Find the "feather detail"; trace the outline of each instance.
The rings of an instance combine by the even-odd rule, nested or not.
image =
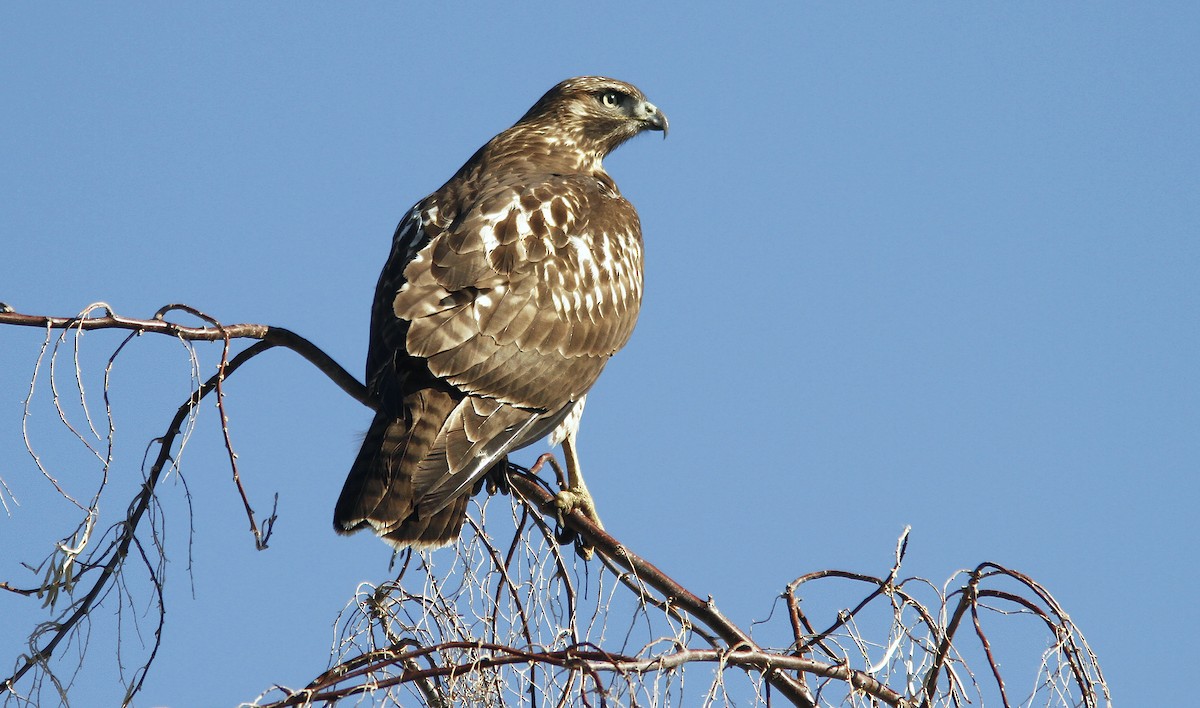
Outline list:
[[[601,159],[640,130],[666,130],[666,118],[632,85],[600,77],[582,77],[562,82],[540,99],[517,123],[485,144],[450,180],[411,209],[396,228],[390,253],[375,289],[366,380],[379,408],[335,508],[335,526],[342,534],[369,527],[395,547],[431,547],[452,542],[462,525],[470,492],[478,480],[509,453],[567,425],[574,431],[584,398],[609,359],[632,335],[642,295],[641,226],[636,212],[603,169]],[[628,99],[620,110],[598,100],[609,91]]]

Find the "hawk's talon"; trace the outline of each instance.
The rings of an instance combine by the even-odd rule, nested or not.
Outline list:
[[[560,524],[554,529],[554,537],[557,544],[562,545],[577,544],[580,540],[578,535],[574,530]]]
[[[556,515],[560,527],[565,528],[564,517],[574,511],[578,510],[599,528],[604,529],[596,511],[594,502],[586,487],[566,488],[556,494],[553,500]],[[594,554],[594,548],[579,534],[571,530],[570,534],[564,534],[562,538],[569,538],[575,541],[577,552],[586,560],[590,560]]]
[[[591,496],[585,488],[567,488],[555,495],[554,503],[560,523],[564,516],[577,509],[582,513],[599,528],[603,529],[603,525],[600,520],[596,511],[595,504]]]

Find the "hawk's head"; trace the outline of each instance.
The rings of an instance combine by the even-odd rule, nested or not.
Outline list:
[[[517,124],[555,132],[560,139],[572,143],[571,147],[593,154],[598,161],[627,140],[645,130],[657,130],[667,134],[668,124],[666,116],[633,85],[610,78],[590,76],[565,80],[546,93],[522,118]]]

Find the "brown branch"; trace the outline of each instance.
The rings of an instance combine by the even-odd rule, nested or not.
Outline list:
[[[979,567],[970,574],[967,586],[959,591],[960,597],[959,602],[936,650],[933,663],[927,673],[923,688],[924,696],[920,708],[927,708],[931,705],[936,692],[937,683],[941,670],[947,659],[950,648],[958,627],[967,609],[977,601],[978,585],[982,571]]]
[[[558,572],[568,585],[573,645],[558,651],[537,651],[492,643],[452,641],[408,651],[416,643],[390,636],[391,648],[358,655],[327,671],[307,687],[274,705],[327,701],[415,681],[429,694],[429,681],[516,663],[544,664],[581,672],[578,699],[588,704],[589,682],[603,695],[601,672],[618,672],[625,676],[672,669],[690,662],[714,662],[760,672],[769,686],[797,706],[812,707],[815,703],[804,681],[806,674],[846,683],[852,689],[890,706],[913,706],[918,698],[906,698],[847,662],[825,663],[807,657],[815,645],[837,659],[822,642],[878,597],[888,595],[897,611],[913,606],[933,636],[933,660],[917,694],[925,707],[935,699],[941,673],[946,670],[954,696],[956,676],[949,655],[963,616],[969,610],[1005,703],[1004,687],[978,614],[981,597],[1008,600],[1036,614],[1054,632],[1087,705],[1097,705],[1096,683],[1108,699],[1108,689],[1091,650],[1051,595],[1029,577],[988,562],[970,572],[955,609],[945,630],[896,580],[907,537],[902,535],[891,572],[884,579],[842,571],[822,571],[798,577],[785,592],[794,644],[782,653],[761,649],[747,633],[722,614],[711,597],[704,601],[596,526],[579,510],[560,517],[546,483],[518,468],[509,472],[509,485],[533,513],[529,514],[548,539],[557,538],[545,520],[555,519],[579,540],[577,548],[594,548],[617,577],[645,603],[656,605],[713,645],[712,650],[687,648],[646,658],[617,655],[580,641],[575,627],[574,590],[558,547],[552,544]],[[30,669],[47,663],[57,648],[92,611],[119,574],[133,545],[149,566],[136,530],[155,500],[157,485],[171,459],[171,450],[187,417],[205,396],[216,390],[227,452],[255,537],[264,548],[273,518],[267,521],[261,536],[241,482],[223,405],[222,381],[255,355],[277,346],[291,349],[306,359],[355,400],[374,408],[366,387],[315,345],[289,330],[257,324],[223,325],[192,307],[168,304],[148,320],[122,318],[100,303],[76,318],[59,318],[20,314],[0,306],[0,324],[67,330],[119,329],[132,332],[162,334],[185,340],[222,342],[223,349],[218,370],[179,407],[159,445],[157,456],[108,549],[85,569],[101,571],[88,593],[62,612],[68,617],[54,624],[50,639],[0,685],[0,694],[11,690]],[[796,590],[802,583],[828,576],[873,584],[874,590],[852,610],[844,613],[825,632],[816,632],[800,609]],[[516,604],[527,644],[533,647],[525,609],[508,572],[516,540],[505,557],[488,541],[484,547],[503,578],[495,591],[495,605],[506,588]],[[460,650],[491,653],[464,664],[432,665],[424,670],[414,660],[421,656],[432,664],[434,652]],[[982,579],[1006,576],[1028,588],[1046,608],[1023,596],[979,586]],[[164,319],[176,310],[204,320],[207,326],[186,326]],[[239,337],[260,340],[229,359],[230,341]],[[369,674],[394,663],[404,669],[401,675],[377,680]],[[128,697],[136,693],[150,666],[146,663]],[[21,590],[0,582],[0,590],[27,594]],[[438,605],[438,610],[452,616],[452,608]],[[525,524],[524,516],[516,531],[519,537]],[[103,310],[103,316],[91,316],[92,310]],[[346,687],[347,679],[363,683]],[[162,628],[161,616],[154,651]]]
[[[265,522],[264,530],[260,530],[250,503],[248,494],[242,481],[237,462],[238,456],[233,447],[232,437],[229,426],[229,418],[225,405],[225,394],[223,386],[230,352],[231,338],[225,327],[216,319],[193,307],[179,304],[172,304],[160,309],[154,316],[154,320],[161,320],[168,312],[176,310],[185,312],[206,322],[221,333],[222,349],[216,379],[216,401],[224,443],[231,468],[233,481],[242,501],[252,535],[258,550],[266,550],[277,515],[277,497],[271,514]]]
[[[564,523],[583,538],[584,542],[636,574],[638,578],[665,595],[671,603],[681,606],[712,629],[734,650],[745,648],[754,652],[763,652],[749,636],[720,613],[713,599],[702,600],[647,561],[638,556],[606,532],[594,524],[579,510],[564,515]],[[813,700],[795,678],[768,664],[764,669],[764,674],[770,684],[795,705],[809,707],[814,705]],[[553,517],[557,514],[552,495],[542,486],[525,475],[512,474],[509,483],[545,515]]]
[[[1001,674],[990,643],[983,629],[978,610],[978,604],[971,606],[972,620],[977,637],[980,641],[985,653],[986,660],[999,690],[1001,700],[1004,708],[1011,708],[1008,699],[1004,680]]]
[[[100,303],[107,315],[96,317],[53,317],[0,311],[0,325],[4,324],[49,329],[72,329],[83,330],[116,329],[167,335],[189,341],[221,341],[227,337],[231,339],[257,339],[292,350],[310,362],[356,401],[373,408],[366,387],[322,350],[303,337],[285,328],[249,323],[199,327],[186,326],[162,319],[166,313],[177,310],[194,312],[193,308],[183,305],[172,304],[161,308],[153,319],[147,320],[122,317],[114,314],[109,306]]]
[[[14,587],[5,581],[0,581],[0,590],[4,590],[9,592],[26,596],[30,596],[37,595],[45,590],[42,588],[27,589]]]
[[[991,562],[985,562],[976,570],[992,569],[984,576],[998,575],[1008,577],[1029,589],[1046,605],[1048,611],[1039,608],[1026,598],[1002,591],[988,589],[979,591],[979,597],[999,597],[1025,607],[1042,619],[1060,642],[1066,646],[1066,657],[1076,683],[1082,693],[1086,706],[1096,706],[1100,702],[1094,687],[1099,686],[1107,703],[1111,702],[1106,681],[1094,654],[1084,638],[1078,634],[1066,613],[1049,591],[1031,578],[1019,572]],[[1089,664],[1096,670],[1096,681],[1091,680],[1085,664]]]
[[[509,575],[509,566],[512,556],[512,551],[517,545],[522,529],[518,527],[514,536],[514,541],[505,561],[501,561],[498,551],[483,535],[482,530],[474,519],[468,516],[467,521],[477,535],[484,540],[484,549],[488,554],[494,568],[500,573],[501,581],[497,583],[493,605],[493,612],[500,606],[500,599],[504,590],[508,590],[510,596],[516,607],[525,639],[528,644],[533,644],[533,639],[529,631],[529,621],[527,613],[516,586]],[[494,614],[492,615],[491,630],[494,638],[496,637],[497,625]]]
[[[812,572],[801,576],[787,586],[785,596],[789,608],[793,608],[798,620],[802,621],[812,636],[806,641],[798,636],[798,653],[802,654],[810,650],[815,646],[819,647],[831,658],[836,654],[824,644],[824,640],[834,632],[844,626],[872,600],[882,595],[895,595],[906,605],[915,609],[936,640],[940,633],[938,625],[925,607],[902,588],[909,580],[898,583],[893,582],[899,566],[896,566],[886,580],[863,574],[832,569]],[[799,602],[796,592],[801,584],[825,578],[834,578],[861,582],[877,586],[873,592],[853,609],[843,613],[824,631],[816,632],[799,610]]]
[[[131,504],[125,520],[118,525],[122,528],[115,549],[88,593],[75,606],[75,610],[63,621],[58,623],[51,639],[31,656],[24,658],[15,672],[0,684],[0,693],[12,690],[20,679],[37,664],[48,661],[57,647],[71,632],[76,625],[87,616],[121,568],[135,539],[137,528],[155,496],[157,486],[167,465],[175,438],[181,433],[183,423],[192,409],[216,387],[219,374],[212,377],[180,406],[159,443],[159,453],[141,490]],[[251,358],[275,345],[268,342],[258,342],[240,353],[231,361],[225,372],[226,377]]]
[[[138,526],[154,498],[158,484],[170,458],[174,441],[181,432],[184,420],[203,398],[220,387],[222,381],[254,356],[274,347],[281,346],[295,351],[315,366],[354,399],[371,406],[365,386],[310,341],[286,329],[254,324],[221,325],[213,319],[186,305],[169,305],[161,308],[150,321],[116,316],[108,305],[100,305],[107,314],[99,317],[52,317],[17,313],[6,307],[0,309],[0,324],[56,329],[115,329],[167,335],[191,341],[225,341],[235,338],[261,339],[226,362],[223,354],[221,367],[178,408],[165,434],[160,438],[158,455],[141,490],[130,505],[125,521],[120,523],[119,539],[95,582],[66,619],[58,623],[50,639],[30,656],[24,658],[12,675],[0,683],[0,694],[14,689],[17,682],[36,665],[48,661],[58,646],[88,614],[116,576],[136,539]],[[209,321],[215,326],[191,327],[164,320],[166,314],[177,309]]]
[[[327,683],[319,688],[311,685],[263,708],[270,708],[336,700],[368,691],[397,686],[420,679],[459,676],[504,665],[528,663],[539,663],[592,673],[607,671],[622,673],[647,673],[674,669],[689,663],[716,663],[764,672],[775,670],[793,670],[842,681],[892,706],[906,707],[910,705],[904,698],[869,676],[840,665],[832,665],[792,656],[785,656],[762,650],[685,649],[651,658],[639,658],[616,654],[585,645],[544,652],[522,650],[507,645],[477,642],[451,641],[409,652],[386,649],[372,652],[375,666],[364,666],[360,657],[356,657],[357,667],[353,675],[364,678],[374,670],[395,663],[402,658],[409,659],[450,650],[489,651],[489,655],[458,664],[433,667],[351,686],[333,688]],[[337,667],[325,673],[323,677],[344,679],[352,675],[348,672],[339,674]]]

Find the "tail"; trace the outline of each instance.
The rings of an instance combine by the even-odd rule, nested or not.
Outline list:
[[[464,522],[470,494],[463,494],[436,511],[422,516],[417,513],[417,503],[424,490],[414,489],[414,474],[420,461],[432,448],[439,431],[456,402],[449,394],[427,390],[406,401],[408,415],[382,410],[377,412],[348,475],[334,510],[334,528],[340,534],[350,534],[369,527],[386,542],[400,550],[409,546],[432,548],[451,544],[457,540]]]

